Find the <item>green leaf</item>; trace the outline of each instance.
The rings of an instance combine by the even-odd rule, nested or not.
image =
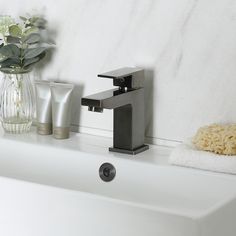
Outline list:
[[[42,53],[46,51],[47,48],[43,47],[39,47],[37,48],[33,48],[27,49],[26,48],[25,53],[24,55],[25,59],[33,58],[38,56]]]
[[[0,48],[0,54],[4,57],[9,58],[11,57],[12,58],[21,56],[20,55],[20,50],[16,45],[12,44],[7,44],[9,45],[6,45]]]
[[[39,31],[37,27],[33,26],[29,28],[23,33],[27,36],[33,33],[37,33]]]
[[[11,73],[16,70],[12,69],[14,68],[10,68],[4,67],[5,68],[0,67],[0,71],[4,73]]]
[[[30,34],[27,38],[26,36],[26,39],[24,41],[25,43],[32,44],[40,42],[41,38],[39,34],[35,33]]]
[[[9,58],[4,57],[0,57],[0,64],[3,62]]]
[[[5,57],[5,56],[0,54],[0,62],[1,62],[7,59],[7,57]],[[3,42],[0,46],[1,49],[4,45]]]
[[[33,16],[28,20],[33,24],[40,19],[38,16]]]
[[[20,59],[14,58],[7,58],[9,59],[4,60],[6,61],[0,62],[1,68],[7,68],[12,67],[10,68],[15,67],[20,67],[20,63],[21,63]]]
[[[7,36],[6,39],[7,37],[7,43],[11,44],[15,44],[20,43],[20,38],[11,36]]]
[[[15,25],[15,23],[14,19],[9,16],[0,16],[0,33],[4,36],[5,36],[9,34],[9,26],[14,25]]]
[[[39,61],[40,60],[39,57],[37,57],[33,58],[25,59],[23,66],[26,67],[35,63]]]
[[[42,52],[44,53],[41,53],[38,57],[27,59],[24,60],[23,66],[24,68],[28,68],[41,60],[45,57],[46,53],[47,52]]]
[[[43,18],[38,16],[34,16],[30,18],[29,18],[26,23],[26,27],[30,27],[34,26],[40,29],[45,29],[45,28],[47,21]]]
[[[10,26],[9,27],[9,32],[11,36],[16,37],[20,37],[22,34],[22,29],[17,25],[12,25]]]
[[[24,21],[27,21],[27,18],[22,16],[19,17],[19,18]]]
[[[38,56],[41,61],[46,55],[46,51],[45,51]]]
[[[38,20],[34,23],[34,27],[35,26],[41,29],[45,29],[47,22],[46,20],[42,18],[38,18]]]

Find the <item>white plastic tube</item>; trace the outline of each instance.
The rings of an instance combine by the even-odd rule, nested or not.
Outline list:
[[[74,87],[75,86],[71,84],[59,83],[50,83],[52,98],[52,107],[53,129],[53,134],[54,138],[59,139],[65,139],[69,138],[70,127],[71,119],[72,97],[72,92]]]
[[[52,111],[51,96],[50,83],[49,81],[37,80],[36,82],[35,80],[36,98],[36,105],[37,125],[37,132],[42,135],[48,135],[52,134]]]

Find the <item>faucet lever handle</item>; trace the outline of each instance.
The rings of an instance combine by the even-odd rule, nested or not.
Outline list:
[[[140,68],[130,67],[126,67],[107,72],[102,74],[98,74],[98,77],[107,78],[113,79],[113,84],[114,86],[118,86],[124,88],[124,87],[131,88],[136,89],[134,88],[139,88],[144,86],[144,70]]]

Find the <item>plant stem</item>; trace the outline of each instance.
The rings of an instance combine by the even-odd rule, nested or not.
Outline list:
[[[20,110],[22,101],[21,100],[21,78],[17,77],[22,75],[15,74],[16,78],[16,92],[17,96],[16,101],[17,117],[18,118],[20,118]]]

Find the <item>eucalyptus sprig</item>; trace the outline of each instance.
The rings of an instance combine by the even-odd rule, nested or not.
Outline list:
[[[18,72],[20,73],[31,70],[33,66],[44,58],[48,49],[50,48],[50,44],[47,42],[45,42],[42,36],[42,31],[46,29],[46,20],[43,18],[38,16],[26,17],[20,17],[21,23],[16,23],[14,19],[9,16],[0,16],[0,70],[4,72]]]

